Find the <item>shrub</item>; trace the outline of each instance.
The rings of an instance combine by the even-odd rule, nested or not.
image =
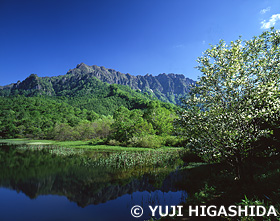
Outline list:
[[[165,146],[178,147],[182,147],[186,146],[186,142],[185,139],[178,136],[165,136],[164,138],[164,142]]]
[[[128,142],[128,146],[142,147],[147,148],[158,148],[162,146],[163,144],[163,139],[161,137],[154,135],[145,135],[143,136],[135,136],[129,139]]]
[[[118,141],[114,139],[110,140],[106,143],[109,145],[114,146],[119,146],[121,143]]]
[[[91,142],[90,140],[89,144],[96,145],[104,144],[104,140],[100,138],[93,138],[95,139],[91,139]]]

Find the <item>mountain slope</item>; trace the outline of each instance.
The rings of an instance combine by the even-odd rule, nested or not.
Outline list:
[[[124,74],[114,70],[101,67],[95,65],[91,66],[81,63],[75,68],[68,71],[66,75],[64,75],[53,77],[39,77],[34,74],[32,74],[22,82],[18,81],[17,83],[0,87],[0,95],[4,96],[9,95],[22,94],[26,96],[42,95],[59,96],[74,96],[78,94],[89,94],[96,92],[94,87],[101,84],[97,83],[96,79],[109,84],[116,84],[129,86],[131,89],[138,90],[151,96],[166,102],[170,102],[175,104],[179,102],[180,97],[189,92],[190,85],[196,82],[183,76],[185,75],[171,74],[161,74],[157,76],[148,75],[142,76],[135,76],[128,74]]]
[[[39,77],[34,73],[21,82],[4,86],[0,88],[0,137],[10,138],[19,137],[31,137],[47,139],[63,139],[68,140],[87,139],[90,137],[105,137],[109,139],[109,131],[116,141],[123,137],[122,130],[125,135],[125,139],[120,140],[126,142],[133,136],[171,134],[173,129],[172,122],[176,114],[177,106],[171,103],[158,100],[158,97],[162,100],[175,102],[175,98],[183,95],[178,92],[187,92],[187,87],[183,85],[184,81],[175,82],[179,79],[187,80],[182,76],[172,75],[161,75],[154,77],[150,75],[142,76],[132,76],[128,74],[123,74],[110,69],[94,66],[88,66],[84,64],[79,64],[75,69],[71,70],[65,75],[50,77]],[[114,116],[114,120],[121,123],[113,126],[112,116]],[[131,124],[135,129],[137,124],[137,131],[132,129]],[[99,135],[99,128],[103,135]],[[121,130],[117,129],[120,125]],[[118,120],[117,116],[121,116]]]
[[[128,74],[124,74],[114,70],[101,67],[95,65],[91,66],[81,63],[75,68],[67,72],[67,75],[84,76],[93,76],[99,79],[104,82],[111,84],[116,84],[127,85],[133,89],[139,90],[143,92],[147,92],[152,95],[154,95],[159,99],[163,101],[168,101],[172,103],[178,103],[180,96],[184,95],[190,91],[190,85],[196,82],[184,76],[185,75],[173,74],[160,74],[157,76],[148,75],[142,76],[141,75],[135,76]]]

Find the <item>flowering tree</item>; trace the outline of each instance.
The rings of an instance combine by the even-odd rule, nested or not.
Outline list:
[[[183,110],[180,115],[179,124],[188,140],[188,145],[191,147],[207,160],[214,161],[225,160],[236,168],[236,175],[238,179],[243,178],[242,166],[245,159],[253,155],[256,149],[255,142],[273,132],[269,127],[265,126],[273,123],[279,121],[280,99],[280,31],[273,29],[269,31],[265,32],[249,41],[236,40],[228,45],[223,41],[207,50],[204,53],[198,60],[199,66],[197,67],[203,74],[192,89],[188,97],[183,100]]]

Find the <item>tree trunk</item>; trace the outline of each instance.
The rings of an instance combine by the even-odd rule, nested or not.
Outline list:
[[[235,180],[239,180],[241,184],[242,183],[245,183],[249,184],[254,182],[252,168],[250,163],[249,166],[245,171],[245,166],[243,161],[242,160],[240,155],[237,155],[235,161],[236,159],[235,166]]]
[[[245,178],[243,163],[239,154],[237,154],[235,161],[236,161],[235,164],[235,180],[238,180],[243,182]]]

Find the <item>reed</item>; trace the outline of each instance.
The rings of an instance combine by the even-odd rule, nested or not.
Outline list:
[[[56,146],[48,145],[22,145],[15,148],[20,151],[39,151],[46,154],[50,154],[63,157],[75,157],[82,164],[86,166],[99,166],[117,168],[126,168],[140,166],[157,166],[161,167],[182,164],[183,162],[181,158],[182,154],[185,150],[183,149],[173,150],[175,149],[169,150],[145,151],[136,151],[106,152],[99,152],[73,148],[68,148]]]

